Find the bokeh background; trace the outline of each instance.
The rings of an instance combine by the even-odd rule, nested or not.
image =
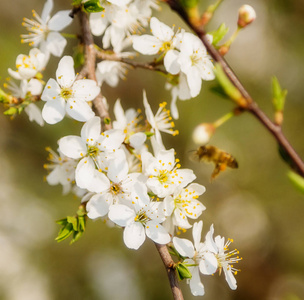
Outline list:
[[[47,156],[46,145],[56,149],[58,138],[70,134],[79,134],[80,125],[68,119],[57,125],[40,127],[28,121],[27,116],[22,115],[12,120],[2,114],[1,106],[0,128],[0,300],[47,300],[170,299],[171,295],[164,267],[152,242],[148,241],[137,251],[128,250],[123,243],[121,230],[107,227],[100,221],[88,221],[86,234],[76,243],[70,246],[68,241],[58,243],[54,241],[59,228],[54,221],[76,212],[79,202],[73,195],[63,196],[61,186],[50,187],[43,179],[47,173],[43,168]],[[237,274],[238,289],[231,292],[223,276],[202,277],[206,291],[205,300],[299,300],[304,299],[304,197],[291,183],[286,175],[289,168],[279,158],[276,143],[270,134],[250,115],[246,113],[234,118],[219,129],[211,140],[212,144],[233,154],[239,162],[239,169],[226,171],[211,183],[210,178],[213,166],[190,162],[189,152],[195,148],[191,139],[192,130],[199,122],[212,122],[233,108],[233,104],[211,93],[212,82],[203,82],[202,92],[196,99],[178,103],[181,118],[175,123],[181,134],[176,137],[163,136],[168,149],[174,147],[183,167],[193,168],[197,177],[197,182],[206,186],[207,191],[200,199],[207,208],[202,217],[204,224],[204,235],[213,222],[216,234],[235,239],[232,246],[239,250],[244,260],[237,266],[242,270]],[[289,90],[285,111],[283,129],[288,138],[300,155],[304,157],[303,129],[304,125],[304,37],[304,0],[248,0],[246,4],[252,5],[257,13],[257,20],[241,33],[226,58],[252,96],[269,116],[273,114],[271,103],[271,76],[276,74],[282,86]],[[22,17],[31,17],[32,8],[40,13],[44,4],[41,0],[0,1],[0,67],[1,85],[8,75],[7,67],[14,68],[16,56],[21,53],[28,54],[28,45],[21,45],[19,35],[25,32],[21,25]],[[142,108],[142,90],[146,89],[148,98],[155,112],[160,101],[170,101],[170,95],[163,87],[166,80],[157,74],[142,70],[129,71],[127,79],[114,89],[103,85],[103,91],[111,106],[119,96],[125,109],[132,107]],[[224,21],[230,28],[230,35],[236,27],[237,11],[244,2],[237,0],[225,0],[207,29],[213,30]],[[187,28],[174,13],[162,4],[162,11],[155,14],[162,21]],[[58,63],[58,58],[52,58],[44,78],[53,77]],[[55,1],[55,10],[68,9],[71,1]],[[185,299],[196,299],[191,294],[188,286],[181,282]],[[72,40],[70,46],[66,48],[65,54],[71,54],[74,45]],[[207,7],[212,1],[201,1],[202,10]],[[78,31],[71,26],[66,32]],[[191,238],[191,231],[185,237]]]

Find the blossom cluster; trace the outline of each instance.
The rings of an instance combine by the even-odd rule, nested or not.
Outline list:
[[[72,191],[81,199],[81,203],[86,206],[86,215],[91,219],[104,219],[108,223],[123,228],[123,239],[126,246],[131,249],[139,249],[147,237],[157,244],[171,244],[193,276],[189,281],[191,290],[194,295],[204,295],[204,288],[200,280],[199,274],[210,275],[222,270],[231,289],[236,289],[236,282],[233,275],[238,271],[231,265],[240,261],[237,250],[227,252],[231,239],[226,243],[223,237],[218,236],[213,239],[213,224],[207,234],[205,241],[201,244],[202,221],[192,224],[192,220],[197,220],[206,208],[198,198],[205,192],[205,186],[195,182],[196,176],[191,169],[182,168],[173,148],[167,149],[163,142],[162,134],[166,133],[174,136],[178,134],[171,116],[178,118],[176,103],[177,98],[184,100],[197,96],[200,92],[202,80],[214,80],[213,65],[205,47],[197,37],[180,29],[176,32],[153,16],[151,11],[158,8],[155,0],[114,0],[102,1],[103,11],[90,13],[90,23],[92,34],[96,36],[102,36],[103,50],[111,47],[116,56],[121,58],[130,57],[131,52],[122,52],[131,45],[136,51],[146,55],[156,55],[171,79],[169,86],[172,95],[171,112],[166,108],[167,102],[160,103],[157,111],[154,115],[144,90],[143,95],[144,116],[139,110],[131,108],[124,111],[119,98],[113,106],[114,118],[111,129],[104,130],[104,121],[93,110],[93,103],[100,94],[102,83],[106,82],[113,87],[117,86],[119,79],[125,76],[125,66],[123,62],[104,60],[96,65],[96,80],[82,78],[75,73],[74,60],[71,56],[62,54],[68,41],[59,32],[72,23],[69,10],[59,11],[52,17],[53,0],[47,0],[40,17],[34,10],[32,19],[24,19],[23,24],[30,33],[22,35],[22,42],[28,43],[33,47],[27,55],[19,54],[16,60],[16,70],[8,69],[10,76],[20,81],[19,85],[14,82],[6,85],[12,96],[18,100],[30,118],[42,126],[45,122],[49,124],[56,124],[62,121],[65,116],[84,123],[79,136],[73,135],[64,136],[58,140],[58,153],[49,148],[49,162],[44,166],[49,172],[45,180],[51,185],[62,184],[64,193]],[[51,78],[45,83],[42,79],[42,74],[51,56],[61,57],[56,72],[56,79]],[[175,234],[193,227],[194,246],[189,240],[176,237]],[[141,30],[148,25],[150,19],[151,35],[140,35]],[[35,104],[38,98],[45,102],[41,112]]]

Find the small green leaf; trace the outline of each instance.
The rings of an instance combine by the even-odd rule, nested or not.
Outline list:
[[[83,0],[73,0],[72,4],[73,6],[77,6],[81,5],[82,1]]]
[[[86,223],[85,221],[85,217],[83,217],[79,216],[78,219],[78,231],[85,231],[85,227]]]
[[[154,135],[154,133],[152,132],[144,132],[145,134],[148,138]]]
[[[282,89],[277,78],[274,75],[272,78],[272,91],[273,103],[275,111],[283,111],[286,97],[288,92],[286,89],[282,90]]]
[[[68,222],[67,223],[67,218],[62,219],[56,221],[57,224],[65,226]]]
[[[71,244],[72,244],[77,241],[78,241],[81,236],[82,236],[83,232],[74,232],[73,235],[73,237],[70,243]]]
[[[215,85],[210,88],[211,92],[214,92],[212,93],[216,94],[221,97],[227,100],[227,99],[230,100],[230,99],[227,95],[222,87],[218,84],[216,85]]]
[[[184,263],[178,263],[176,266],[177,273],[180,280],[192,278],[192,274],[191,273]]]
[[[301,191],[303,194],[304,192],[304,178],[302,177],[298,174],[292,171],[289,171],[287,174],[288,177],[297,189]]]
[[[73,230],[76,231],[78,230],[77,222],[77,218],[75,217],[67,216],[67,222],[73,225]]]
[[[229,30],[229,28],[223,23],[214,31],[209,32],[209,34],[213,36],[213,40],[212,43],[213,45],[217,45],[224,37],[228,32]]]
[[[65,227],[61,229],[58,235],[55,240],[59,242],[68,238],[73,232],[73,224],[69,223],[65,226]]]
[[[228,97],[236,102],[240,105],[242,100],[244,100],[240,92],[231,82],[227,76],[219,63],[216,63],[214,72],[217,80],[219,84],[222,88],[225,93]]]
[[[187,8],[187,9],[196,7],[198,4],[199,0],[182,0],[180,1],[182,6],[185,8]]]
[[[83,4],[84,10],[90,13],[100,12],[104,10],[104,9],[100,4],[99,0],[90,0],[88,1]]]
[[[85,59],[84,58],[84,49],[83,45],[79,44],[78,46],[74,48],[73,58],[74,60],[74,67],[77,68],[83,66],[84,64]]]
[[[5,114],[3,115],[8,115],[12,116],[17,114],[18,112],[17,108],[15,107],[11,107],[3,113]]]

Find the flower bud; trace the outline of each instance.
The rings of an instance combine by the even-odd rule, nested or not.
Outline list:
[[[239,11],[238,22],[238,26],[242,28],[246,27],[248,25],[256,19],[256,15],[255,11],[252,6],[248,5],[244,5],[240,7]]]
[[[204,145],[208,143],[215,130],[215,128],[213,124],[209,123],[201,123],[194,129],[192,137],[195,144],[200,145]]]

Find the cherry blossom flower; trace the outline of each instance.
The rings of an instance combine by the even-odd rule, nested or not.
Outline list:
[[[176,237],[173,238],[173,242],[174,246],[180,255],[187,258],[184,263],[189,266],[188,268],[192,275],[192,278],[188,282],[190,285],[191,293],[195,296],[201,296],[205,293],[203,284],[200,279],[199,272],[206,275],[210,275],[216,272],[218,265],[217,259],[213,253],[207,251],[207,247],[201,242],[201,235],[203,224],[202,220],[198,223],[194,223],[192,232],[194,244],[189,240]]]
[[[190,33],[182,33],[182,42],[180,45],[180,52],[179,56],[178,61],[181,67],[181,71],[186,74],[188,86],[189,86],[190,90],[191,97],[196,97],[199,93],[201,89],[201,80],[213,80],[215,77],[213,71],[214,67],[212,63],[205,47],[200,39],[196,36]],[[209,36],[210,40],[213,37]]]
[[[100,134],[101,128],[100,117],[94,117],[84,124],[81,131],[81,137],[72,135],[64,137],[59,140],[59,148],[62,153],[68,157],[79,160],[77,165],[75,178],[76,180],[76,184],[81,188],[87,189],[92,192],[99,193],[107,190],[110,184],[107,176],[103,172],[107,163],[106,161],[114,155],[115,150],[119,148],[124,139],[123,131],[114,129],[106,131]]]
[[[161,244],[167,244],[171,240],[170,236],[163,226],[159,224],[166,218],[159,209],[159,202],[151,202],[144,186],[144,185],[135,184],[132,195],[132,208],[128,206],[119,204],[110,207],[109,218],[115,223],[120,226],[125,227],[123,237],[125,245],[131,249],[137,249],[144,243],[146,235],[155,242]]]
[[[99,94],[100,90],[95,81],[87,79],[80,80],[76,80],[74,68],[74,62],[72,56],[64,56],[59,63],[56,73],[57,82],[52,78],[48,81],[40,99],[46,102],[43,109],[42,114],[45,121],[50,124],[54,124],[57,123],[63,119],[66,113],[71,117],[79,121],[84,122],[90,119],[95,115],[90,106],[87,102],[92,100]]]
[[[173,194],[176,189],[184,187],[189,183],[193,181],[196,177],[191,169],[179,169],[180,164],[176,164],[174,157],[174,148],[169,150],[161,150],[157,153],[155,157],[149,152],[146,152],[141,155],[142,161],[143,174],[148,177],[146,184],[149,189],[156,195],[162,198],[167,196]]]
[[[29,43],[31,46],[36,47],[40,46],[40,49],[47,54],[50,53],[58,57],[62,56],[63,51],[67,43],[66,39],[58,33],[63,29],[69,25],[73,20],[69,15],[71,11],[69,10],[65,10],[57,12],[51,19],[50,14],[53,7],[53,0],[47,0],[44,6],[41,17],[33,10],[33,15],[34,19],[30,19],[24,18],[24,22],[21,24],[30,32],[27,34],[22,34],[21,37],[22,38],[21,43]]]
[[[46,61],[46,55],[38,49],[34,48],[29,51],[29,55],[28,56],[23,54],[18,55],[16,59],[16,65],[17,71],[13,71],[13,70],[9,68],[8,71],[10,75],[14,78],[18,80],[26,79],[30,79],[34,77],[40,71],[45,67]]]
[[[178,188],[174,191],[173,195],[166,196],[163,203],[165,211],[167,218],[166,222],[171,221],[174,225],[182,228],[187,229],[192,227],[187,218],[196,219],[199,217],[206,208],[197,198],[205,192],[205,187],[199,184],[194,183],[185,188]]]

